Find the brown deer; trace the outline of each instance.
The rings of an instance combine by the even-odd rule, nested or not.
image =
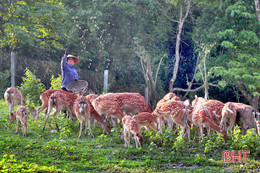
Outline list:
[[[151,128],[155,130],[155,131],[159,131],[159,129],[157,127],[157,116],[156,116],[151,113],[147,112],[143,112],[138,114],[134,116],[133,115],[133,119],[139,124],[140,128],[144,127],[147,128]]]
[[[203,136],[203,126],[204,124],[207,128],[209,136],[210,138],[210,128],[211,128],[219,133],[223,134],[223,139],[224,137],[225,142],[227,142],[226,131],[222,131],[217,123],[213,118],[216,115],[213,115],[213,113],[212,108],[217,107],[215,108],[219,108],[219,107],[215,105],[218,105],[213,103],[215,102],[209,102],[207,105],[208,107],[202,104],[200,104],[196,101],[193,103],[195,103],[192,114],[192,120],[194,124],[195,125],[199,127],[200,133],[200,137],[202,140]],[[196,97],[195,101],[197,99]],[[211,108],[210,105],[212,106]]]
[[[12,112],[11,115],[9,118],[10,125],[12,122],[13,124],[13,122],[16,118],[17,123],[16,126],[16,132],[15,134],[19,133],[18,132],[19,122],[20,120],[22,127],[23,136],[26,136],[27,134],[27,130],[28,114],[28,110],[25,108],[27,107],[22,106],[18,107],[14,115]]]
[[[236,119],[237,113],[235,106],[233,102],[226,102],[222,110],[222,118],[220,124],[221,129],[223,132],[223,130],[225,131],[229,130],[231,135],[231,138],[233,138],[232,130],[235,123],[236,123]]]
[[[80,130],[78,139],[79,138],[80,138],[82,133],[83,123],[85,118],[85,136],[87,136],[87,128],[88,128],[92,137],[94,137],[91,129],[90,122],[90,110],[91,108],[89,100],[85,97],[83,95],[83,91],[79,91],[79,95],[76,99],[74,103],[74,111],[80,123]]]
[[[190,141],[190,126],[189,126],[187,118],[188,114],[190,114],[192,109],[190,105],[188,100],[187,100],[184,102],[171,100],[164,103],[158,107],[157,106],[156,110],[152,113],[158,117],[158,120],[160,132],[162,132],[162,118],[168,120],[170,119],[182,128],[182,131],[186,134],[188,134],[188,138]]]
[[[147,103],[145,101],[144,97],[138,93],[110,93],[108,94],[102,95],[95,99],[92,103],[97,112],[101,114],[106,114],[108,119],[112,116],[121,120],[124,116],[123,110],[126,114],[134,113],[147,112],[151,112],[151,110]],[[116,126],[116,122],[113,117],[112,119],[113,121],[113,125]]]
[[[96,104],[95,99],[92,103],[96,111],[100,114],[106,114],[106,119],[109,120],[111,116],[113,124],[114,128],[115,127],[117,126],[117,122],[116,119],[119,119],[121,121],[124,116],[124,114],[117,102],[113,101],[106,100],[108,101],[103,100],[103,101]]]
[[[109,122],[95,110],[92,104],[92,101],[99,96],[94,94],[90,94],[86,96],[87,100],[89,101],[90,107],[90,112],[91,118],[100,123],[102,128],[103,128],[105,132],[109,135],[111,132],[109,124]]]
[[[152,112],[149,106],[145,101],[144,97],[138,93],[107,93],[109,94],[102,95],[95,99],[93,102],[94,107],[96,107],[95,105],[99,104],[100,102],[107,101],[113,101],[118,103],[119,107],[127,113],[133,113],[148,112]]]
[[[71,119],[74,121],[78,120],[74,114],[73,109],[74,102],[77,98],[77,95],[64,91],[60,90],[55,92],[49,97],[48,104],[48,110],[45,123],[43,129],[44,132],[45,128],[45,127],[51,112],[54,107],[56,110],[53,116],[55,119],[59,113],[60,112],[64,109],[68,111]],[[56,126],[59,131],[59,128],[57,124],[56,122]]]
[[[37,113],[35,120],[36,122],[38,119],[39,113],[45,109],[47,110],[45,110],[45,114],[47,117],[48,109],[48,102],[50,97],[53,93],[57,91],[62,91],[60,90],[59,90],[52,89],[48,90],[44,92],[40,95],[40,98],[42,102],[42,104],[40,108],[38,108]]]
[[[259,118],[259,114],[258,109],[257,111],[254,107],[241,103],[234,103],[235,107],[237,111],[237,120],[239,124],[242,128],[242,134],[245,135],[248,128],[255,128],[257,134],[260,136],[260,132],[257,123],[258,125]]]
[[[162,104],[167,101],[171,100],[172,98],[176,96],[176,94],[169,92],[171,93],[166,94],[162,99],[157,102],[157,106],[156,107],[160,106]]]
[[[140,147],[143,140],[143,136],[140,133],[140,127],[138,123],[137,123],[135,119],[134,120],[131,116],[125,115],[127,116],[124,116],[122,120],[123,126],[123,130],[125,145],[125,147],[130,147],[131,137],[131,132],[134,136],[135,141],[136,145],[136,147],[137,149],[140,144]],[[127,131],[128,133],[128,140],[127,137]]]
[[[195,97],[195,99],[192,104],[193,104],[195,109],[196,105],[203,105],[203,107],[207,109],[206,110],[207,112],[211,112],[206,115],[210,116],[211,120],[212,120],[218,125],[220,125],[220,122],[222,117],[221,113],[224,106],[224,103],[221,102],[217,100],[205,100],[204,98],[200,97]],[[205,126],[207,129],[208,135],[210,139],[211,137],[211,132],[210,130],[211,128],[205,124],[202,124],[203,128]]]
[[[4,94],[4,97],[7,104],[9,108],[9,117],[10,117],[12,112],[13,112],[14,107],[19,104],[22,106],[27,106],[29,109],[32,116],[35,117],[37,113],[37,111],[34,107],[27,105],[27,104],[24,98],[22,91],[14,87],[10,87],[9,89],[8,87]]]

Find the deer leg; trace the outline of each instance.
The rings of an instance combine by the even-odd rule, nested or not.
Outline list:
[[[86,124],[85,135],[86,133],[87,128],[88,128],[92,137],[94,137],[92,133],[91,127],[90,124],[90,117],[88,115],[86,118]]]
[[[199,135],[200,143],[202,141],[203,137],[203,128],[201,123],[199,123],[200,137]]]
[[[208,125],[207,127],[207,131],[209,139],[211,140],[211,129]]]
[[[14,134],[18,134],[19,122],[19,118],[17,116],[16,121],[17,119],[16,128],[16,133]]]
[[[134,140],[135,138],[136,149],[138,149],[138,141],[139,143],[138,138],[135,134]]]
[[[9,107],[9,112],[10,112],[9,116],[11,116],[11,114],[13,111],[15,105],[12,103]]]
[[[42,105],[37,111],[35,121],[39,120],[38,119],[39,113],[46,108],[45,113],[45,115],[47,115],[48,109],[48,103],[44,103],[46,102],[42,103]]]
[[[131,141],[131,132],[129,128],[128,130],[128,134],[129,138],[128,143],[128,147],[130,147]]]
[[[158,127],[161,133],[162,133],[162,116],[160,114],[157,118],[158,123]]]
[[[47,114],[45,124],[44,122],[43,132],[45,129],[45,127],[49,117],[49,114]]]
[[[112,117],[111,118],[113,125],[113,127],[116,128],[117,126],[116,118]]]
[[[125,147],[126,149],[128,145],[127,136],[127,130],[124,126],[123,128],[123,134],[124,132],[123,136],[124,134]]]

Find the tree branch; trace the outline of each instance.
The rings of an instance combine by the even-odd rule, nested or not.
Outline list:
[[[180,22],[173,19],[167,15],[163,4],[162,9],[162,10],[164,14],[170,21],[178,23]]]

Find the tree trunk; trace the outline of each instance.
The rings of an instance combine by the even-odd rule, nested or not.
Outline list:
[[[11,51],[11,86],[13,86],[14,88],[15,84],[15,55],[14,51]]]
[[[181,34],[183,26],[184,23],[186,18],[187,18],[190,7],[190,1],[188,1],[188,2],[185,15],[186,16],[182,17],[182,5],[180,5],[180,15],[178,23],[178,32],[176,40],[175,57],[175,64],[173,72],[173,76],[171,80],[170,81],[169,89],[171,93],[173,90],[173,85],[177,77],[179,63],[180,59],[180,55],[179,50],[180,48]]]

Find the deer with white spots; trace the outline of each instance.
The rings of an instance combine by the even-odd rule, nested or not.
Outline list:
[[[222,118],[220,124],[221,129],[223,132],[223,130],[225,131],[229,130],[231,135],[231,138],[233,138],[232,130],[235,123],[236,123],[236,119],[237,113],[235,106],[233,102],[226,102],[222,110]]]
[[[60,90],[51,89],[49,90],[48,90],[44,92],[40,95],[40,98],[42,102],[42,104],[40,108],[38,108],[37,113],[35,120],[36,122],[38,119],[39,113],[45,109],[47,110],[45,110],[45,114],[47,117],[48,109],[48,104],[50,96],[57,91],[62,91]]]
[[[8,104],[9,110],[9,117],[10,117],[12,113],[15,106],[19,104],[22,106],[27,106],[29,109],[32,116],[35,117],[37,113],[37,111],[34,107],[27,105],[26,100],[25,102],[24,96],[21,90],[18,89],[14,87],[10,87],[9,89],[8,87],[4,94],[4,96],[7,106]]]
[[[162,99],[158,101],[156,107],[160,106],[162,104],[167,101],[171,100],[172,98],[176,96],[177,95],[173,93],[169,93],[165,95]]]
[[[157,116],[156,116],[151,113],[147,112],[143,112],[138,114],[132,117],[134,118],[132,119],[137,120],[135,121],[139,124],[140,128],[144,127],[147,128],[151,128],[155,130],[155,131],[159,131],[159,129],[157,127]]]
[[[198,98],[196,98],[194,104],[194,106],[192,114],[192,120],[194,124],[195,125],[199,127],[200,133],[200,137],[202,140],[203,136],[203,126],[205,125],[207,128],[208,134],[210,138],[210,130],[211,128],[219,133],[223,134],[223,139],[224,137],[225,143],[227,141],[226,132],[221,130],[219,124],[217,124],[215,116],[215,114],[216,113],[219,113],[219,108],[221,113],[223,106],[221,106],[220,102],[215,100],[208,101],[205,105],[205,102],[199,103],[198,102]],[[216,112],[214,113],[213,111],[215,111]]]
[[[254,107],[241,103],[235,103],[234,102],[235,108],[237,111],[237,118],[238,122],[241,127],[242,131],[242,134],[245,135],[247,130],[247,129],[254,128],[259,137],[260,137],[260,128],[259,123],[260,125],[260,116],[259,111],[254,108]]]
[[[99,96],[94,94],[90,94],[86,96],[85,96],[89,102],[90,106],[90,111],[91,119],[95,120],[94,121],[94,125],[96,120],[99,124],[100,123],[101,126],[107,134],[108,136],[111,132],[109,123],[106,118],[99,114],[94,108],[92,104],[92,101]],[[95,125],[94,126],[95,128]]]
[[[22,128],[23,136],[26,136],[27,134],[27,130],[28,114],[28,110],[25,108],[27,107],[22,106],[18,107],[14,115],[12,112],[11,115],[9,118],[10,125],[12,123],[14,123],[12,122],[16,119],[17,122],[16,127],[16,134],[18,133],[19,121],[21,122]]]
[[[76,121],[77,119],[75,115],[74,116],[73,108],[74,102],[77,98],[77,95],[64,91],[60,90],[55,92],[49,97],[48,104],[48,110],[45,123],[43,129],[44,132],[45,128],[45,127],[51,112],[54,107],[56,110],[53,116],[55,119],[59,113],[63,110],[67,110],[69,113],[71,120]],[[56,126],[59,131],[59,128],[56,121]]]
[[[190,141],[190,127],[188,123],[187,117],[189,113],[191,113],[192,108],[190,105],[188,100],[185,101],[185,102],[170,100],[157,107],[153,113],[154,115],[158,117],[158,120],[160,132],[162,132],[162,118],[163,118],[168,121],[172,121],[174,122],[181,127],[183,132],[185,133],[184,135],[188,134],[188,138]]]
[[[106,114],[108,120],[111,116],[113,121],[113,125],[116,126],[116,121],[113,118],[116,118],[120,119],[121,120],[124,116],[123,110],[126,114],[130,114],[144,112],[152,112],[150,108],[146,102],[145,101],[144,97],[138,93],[111,93],[103,95],[102,95],[95,99],[92,103],[97,112],[101,114]]]
[[[91,110],[90,104],[91,104],[88,99],[84,96],[83,95],[83,91],[79,91],[79,95],[74,102],[74,111],[78,120],[79,120],[80,124],[80,130],[78,139],[79,138],[80,138],[82,133],[83,123],[85,118],[85,136],[87,136],[87,129],[89,129],[91,136],[94,137],[91,129],[90,122],[90,108]]]
[[[136,143],[136,147],[137,149],[140,144],[140,147],[143,140],[143,136],[140,133],[140,127],[139,125],[133,117],[127,115],[125,116],[124,116],[122,120],[123,126],[123,136],[124,134],[125,147],[130,147],[131,137],[131,132],[134,136],[135,142]],[[127,131],[128,133],[128,140],[127,137]]]

